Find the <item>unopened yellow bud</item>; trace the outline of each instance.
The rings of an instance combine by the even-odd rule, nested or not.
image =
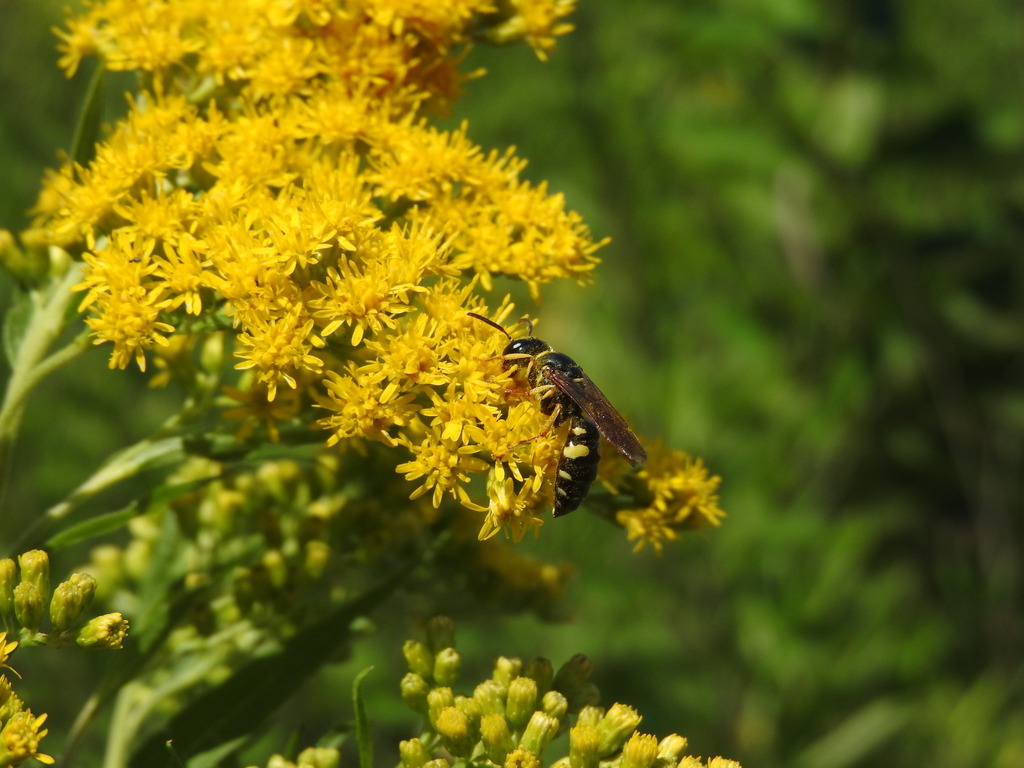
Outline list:
[[[577,724],[584,724],[598,726],[603,718],[605,714],[604,710],[594,705],[590,705],[583,708],[580,712],[577,719]]]
[[[621,768],[651,768],[658,756],[658,742],[656,736],[634,732],[623,747],[622,752]]]
[[[18,560],[21,572],[21,581],[33,583],[37,588],[41,599],[48,600],[50,593],[50,567],[48,554],[44,551],[39,549],[29,551],[19,555]]]
[[[96,581],[91,575],[81,572],[76,572],[67,580],[61,583],[55,588],[50,604],[50,618],[55,632],[63,632],[75,626],[81,619],[92,601],[96,591]]]
[[[519,677],[522,667],[522,662],[519,658],[499,657],[495,663],[492,678],[508,687],[514,678]]]
[[[487,713],[481,718],[480,727],[481,739],[489,759],[499,765],[503,764],[506,756],[514,747],[508,722],[504,715],[499,713]]]
[[[471,720],[462,710],[455,706],[448,706],[441,710],[436,719],[435,728],[445,747],[451,754],[457,757],[466,758],[470,757],[475,743]]]
[[[554,690],[550,690],[542,697],[541,709],[550,716],[560,719],[564,718],[568,711],[568,702],[565,696],[559,692]]]
[[[721,757],[708,758],[707,764],[707,768],[743,768],[739,762]]]
[[[337,768],[340,763],[340,755],[337,749],[324,747],[308,747],[299,753],[296,759],[296,764],[297,768]]]
[[[473,695],[479,704],[482,713],[495,713],[504,716],[507,696],[507,687],[493,680],[485,680],[476,687]]]
[[[687,746],[688,742],[686,738],[677,734],[670,734],[661,740],[658,747],[658,761],[667,765],[675,765],[680,759]]]
[[[532,716],[520,740],[520,747],[528,750],[539,758],[542,756],[544,750],[550,742],[557,734],[560,724],[558,720],[540,711],[535,711]]]
[[[33,582],[23,581],[15,587],[14,598],[15,616],[20,625],[31,632],[38,631],[45,613],[44,603],[39,590]]]
[[[521,730],[525,727],[536,709],[538,694],[536,681],[526,677],[518,677],[510,683],[506,708],[506,714],[514,729]]]
[[[598,726],[601,733],[600,753],[603,758],[618,751],[639,725],[642,718],[634,709],[626,705],[615,703],[608,711]]]
[[[399,745],[400,759],[403,768],[422,768],[430,759],[429,755],[423,743],[419,738],[401,741]]]
[[[599,762],[600,731],[594,724],[578,723],[569,732],[570,747],[569,758],[571,768],[596,768]]]
[[[429,684],[418,674],[411,672],[403,676],[400,687],[402,697],[408,707],[418,713],[424,715],[428,715],[428,700]]]
[[[415,640],[407,640],[403,645],[403,653],[409,670],[419,675],[425,679],[431,679],[434,667],[434,657],[425,643]]]
[[[91,619],[79,632],[75,642],[79,647],[91,649],[95,648],[120,649],[129,629],[129,624],[120,613],[110,613]]]
[[[434,658],[433,673],[434,681],[439,685],[449,687],[455,685],[458,681],[461,669],[461,655],[451,646],[438,652]]]
[[[448,707],[454,706],[455,700],[451,689],[447,688],[436,688],[429,691],[427,695],[427,712],[430,723],[436,730],[436,719],[442,710]]]

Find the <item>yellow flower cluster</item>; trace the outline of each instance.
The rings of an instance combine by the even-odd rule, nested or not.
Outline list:
[[[675,733],[661,739],[638,730],[643,717],[632,707],[617,703],[606,709],[597,706],[599,692],[590,680],[594,664],[580,653],[556,670],[548,659],[536,658],[526,662],[514,657],[499,657],[490,678],[481,681],[468,696],[457,694],[454,689],[460,678],[462,659],[455,647],[451,620],[437,616],[428,623],[428,643],[410,640],[402,647],[410,670],[400,683],[404,700],[412,709],[426,717],[425,733],[399,744],[402,768],[443,768],[468,762],[483,768],[540,768],[544,765],[565,768],[741,768],[739,763],[719,757],[704,760],[685,753],[688,739]],[[545,753],[556,749],[553,739],[568,731],[568,755],[545,760]]]
[[[430,125],[426,116],[449,105],[466,77],[458,68],[471,41],[528,42],[542,58],[564,32],[574,0],[238,0],[104,0],[69,20],[62,34],[62,65],[70,75],[90,55],[112,70],[137,70],[143,87],[86,165],[69,162],[47,178],[24,242],[30,248],[58,247],[84,261],[81,307],[96,344],[112,344],[110,367],[156,364],[160,383],[173,376],[214,337],[225,339],[243,377],[224,392],[235,402],[225,416],[243,421],[241,437],[262,426],[277,440],[280,424],[320,408],[329,443],[364,450],[369,442],[404,449],[409,459],[396,468],[437,506],[446,497],[486,514],[481,539],[506,528],[516,540],[538,525],[559,453],[559,438],[499,364],[503,337],[467,316],[467,311],[490,315],[484,295],[500,277],[524,282],[533,298],[552,280],[589,281],[600,245],[561,196],[519,178],[525,163],[510,152],[485,151],[469,140],[466,125],[445,132]],[[512,317],[507,295],[493,314],[499,323]],[[487,474],[485,499],[470,488],[473,477]]]
[[[48,731],[42,727],[47,718],[46,714],[34,716],[12,689],[11,682],[5,674],[0,673],[0,766],[12,766],[20,764],[31,758],[45,764],[54,764],[54,759],[49,755],[39,752],[40,741],[47,735]],[[7,670],[17,675],[7,662],[11,654],[19,644],[15,641],[7,642],[7,632],[0,632],[0,670]]]

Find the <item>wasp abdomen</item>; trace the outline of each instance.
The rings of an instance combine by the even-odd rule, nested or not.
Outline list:
[[[554,505],[553,513],[555,517],[570,513],[580,506],[596,478],[600,456],[599,451],[600,434],[595,424],[584,416],[576,413],[569,420],[569,432],[559,460],[555,484]]]

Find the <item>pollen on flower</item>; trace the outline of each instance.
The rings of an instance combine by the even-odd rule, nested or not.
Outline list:
[[[628,538],[637,542],[633,551],[638,551],[649,543],[659,555],[666,541],[678,540],[679,531],[719,525],[724,515],[718,503],[717,489],[722,479],[709,474],[702,461],[680,451],[669,450],[658,442],[651,447],[647,463],[631,480],[643,488],[639,495],[651,500],[646,507],[621,510],[616,516],[617,522],[626,529]]]
[[[214,361],[222,370],[202,369],[221,391],[222,414],[238,437],[280,439],[282,425],[316,424],[327,446],[356,447],[362,453],[391,451],[391,466],[411,483],[417,514],[428,515],[446,499],[475,515],[481,539],[503,530],[516,541],[538,526],[549,499],[564,436],[541,411],[535,395],[501,363],[506,338],[467,316],[470,311],[506,323],[514,307],[505,289],[508,281],[521,282],[535,300],[552,281],[590,282],[601,245],[560,194],[522,178],[526,162],[512,150],[485,149],[473,141],[468,123],[446,131],[431,122],[478,73],[460,71],[472,42],[527,42],[543,59],[568,29],[573,0],[372,0],[356,3],[319,0],[244,0],[232,4],[190,0],[97,0],[60,31],[61,65],[69,74],[91,55],[108,69],[140,71],[142,86],[83,166],[70,161],[48,175],[22,242],[32,249],[60,248],[81,261],[81,307],[95,344],[109,345],[112,368],[156,361],[154,382],[196,386],[196,370]],[[671,537],[661,529],[715,519],[717,507],[693,467],[683,483],[680,468],[655,466],[640,483],[657,515],[635,538],[653,542]]]

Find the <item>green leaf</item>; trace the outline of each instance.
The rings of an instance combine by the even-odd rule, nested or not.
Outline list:
[[[348,639],[351,622],[378,606],[391,593],[415,563],[409,562],[372,588],[340,606],[324,618],[293,636],[275,651],[250,661],[225,680],[204,692],[168,721],[164,727],[154,734],[133,754],[129,765],[135,768],[157,768],[168,765],[165,743],[171,739],[177,755],[185,761],[247,735],[257,733],[275,711],[330,659],[338,647]]]
[[[48,548],[58,548],[70,545],[118,530],[125,525],[139,513],[137,507],[134,503],[123,509],[115,512],[104,514],[77,524],[49,538],[44,545]]]
[[[353,683],[353,700],[355,723],[355,728],[360,768],[373,768],[373,759],[372,738],[361,690],[362,681],[373,671],[374,667],[370,666],[361,671],[356,677]]]
[[[31,319],[34,306],[23,291],[13,290],[12,303],[3,320],[3,334],[2,339],[4,355],[10,367],[15,368],[17,354]]]
[[[180,496],[198,489],[218,478],[209,476],[208,478],[159,486],[150,493],[144,494],[120,510],[100,515],[69,527],[50,537],[46,543],[47,547],[58,548],[109,533],[122,527],[138,514],[145,514],[156,507],[165,505]]]
[[[106,69],[102,66],[97,66],[90,80],[85,99],[80,112],[73,136],[70,151],[70,156],[73,161],[81,165],[85,165],[92,159],[98,139],[102,122],[104,103],[104,85]]]

